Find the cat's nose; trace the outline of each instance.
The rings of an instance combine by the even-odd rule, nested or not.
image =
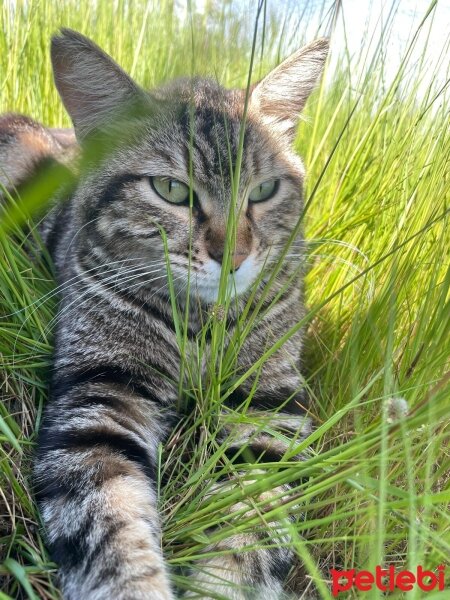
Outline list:
[[[237,226],[234,251],[231,253],[230,272],[234,272],[238,270],[247,257],[250,255],[252,247],[252,231],[249,223],[242,221]],[[204,239],[205,243],[205,248],[211,258],[221,265],[224,259],[224,251],[226,244],[226,226],[211,226],[206,230]]]
[[[250,255],[248,252],[236,250],[231,256],[230,272],[234,272],[237,271],[246,258]],[[209,248],[208,253],[214,260],[220,264],[222,264],[224,254],[223,249],[213,248]]]
[[[237,271],[246,258],[250,255],[246,252],[240,252],[236,251],[238,252],[233,253],[231,257],[231,260],[232,270]]]

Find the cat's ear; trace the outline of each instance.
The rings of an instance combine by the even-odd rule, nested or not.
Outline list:
[[[51,56],[55,83],[62,100],[74,124],[77,139],[81,140],[94,131],[100,129],[117,118],[124,117],[127,111],[134,111],[141,103],[145,102],[145,92],[104,52],[92,41],[79,33],[69,29],[62,29],[61,34],[53,37],[51,45]]]
[[[321,38],[300,49],[285,60],[253,88],[250,100],[252,109],[256,111],[262,119],[264,123],[270,126],[276,134],[288,135],[291,139],[294,137],[299,118],[299,115],[322,73],[329,49],[329,40]]]

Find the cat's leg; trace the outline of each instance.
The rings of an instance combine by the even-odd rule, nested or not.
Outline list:
[[[0,116],[0,196],[3,187],[10,191],[14,190],[19,186],[31,180],[39,172],[39,168],[43,166],[57,163],[69,165],[71,159],[76,155],[76,140],[71,130],[54,130],[54,133],[29,117],[14,113],[7,113]]]
[[[293,516],[281,510],[291,493],[289,485],[268,489],[262,473],[257,476],[264,491],[259,494],[254,485],[246,500],[245,485],[252,485],[248,470],[245,477],[239,473],[239,461],[248,463],[276,462],[285,458],[287,452],[290,461],[298,461],[298,480],[302,479],[301,461],[304,457],[297,447],[310,435],[310,421],[305,412],[304,383],[298,367],[303,332],[297,329],[282,346],[263,361],[256,374],[248,372],[284,334],[297,324],[298,317],[302,312],[301,293],[296,289],[282,300],[277,301],[245,338],[239,354],[236,373],[250,373],[240,386],[226,400],[226,404],[239,414],[245,412],[246,418],[227,419],[223,426],[225,451],[234,464],[236,474],[235,489],[244,490],[240,505],[231,506],[223,517],[223,522],[232,535],[211,544],[205,551],[204,558],[195,563],[192,575],[198,588],[205,590],[196,596],[194,592],[186,597],[217,598],[221,595],[228,600],[284,600],[283,586],[295,560],[291,536],[293,524]],[[255,526],[243,533],[233,535],[233,526],[239,527],[247,514],[256,514]],[[221,498],[226,497],[234,481],[221,482],[214,492]],[[276,516],[268,519],[267,513],[273,506],[277,507]],[[241,448],[246,452],[235,460],[232,455],[239,455]],[[255,470],[262,468],[255,463]],[[211,531],[211,538],[217,537]]]
[[[283,600],[288,598],[282,588],[294,561],[294,554],[290,546],[290,531],[293,524],[293,518],[287,513],[277,520],[269,519],[264,515],[268,510],[282,505],[289,498],[290,486],[285,485],[264,491],[260,494],[254,492],[245,499],[245,486],[251,486],[259,480],[264,488],[264,470],[256,465],[253,478],[251,472],[239,473],[239,465],[235,466],[238,481],[229,480],[217,483],[211,493],[224,497],[237,488],[244,491],[244,498],[228,510],[229,515],[237,514],[235,522],[238,527],[246,517],[261,516],[260,522],[246,532],[233,535],[212,544],[206,549],[204,558],[196,561],[192,571],[196,590],[185,594],[190,598],[223,598],[229,600]],[[268,456],[264,460],[272,462],[283,457],[287,450],[293,448],[309,434],[310,428],[309,420],[303,415],[276,414],[272,419],[265,413],[262,420],[254,410],[255,426],[229,425],[224,428],[224,441],[230,458],[244,447],[246,453],[258,458],[265,451]],[[282,432],[276,439],[260,425],[265,422],[268,430]],[[226,517],[227,526],[233,527],[233,517]],[[300,461],[302,456],[298,455],[290,459]],[[215,532],[209,532],[213,539]],[[290,442],[289,435],[294,442]]]
[[[80,385],[62,394],[51,402],[40,435],[39,451],[35,466],[35,477],[38,499],[53,559],[59,564],[61,586],[65,600],[168,600],[173,599],[162,555],[155,478],[155,456],[164,429],[159,407],[123,386],[92,383]]]

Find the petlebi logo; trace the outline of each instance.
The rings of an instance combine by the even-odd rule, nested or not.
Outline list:
[[[415,571],[403,570],[396,572],[394,566],[382,567],[377,565],[374,572],[365,570],[357,571],[356,569],[344,570],[331,569],[330,572],[332,580],[332,595],[335,597],[354,588],[362,592],[369,591],[375,588],[383,592],[391,592],[399,590],[406,592],[418,588],[424,592],[439,591],[445,591],[445,565],[440,565],[433,571],[424,569],[419,565]]]

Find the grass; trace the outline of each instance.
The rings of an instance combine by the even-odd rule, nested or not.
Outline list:
[[[282,470],[268,462],[265,475],[222,496],[208,496],[208,482],[233,471],[216,439],[216,416],[231,363],[224,354],[219,378],[213,363],[206,381],[198,381],[192,364],[185,365],[189,383],[183,394],[196,400],[196,410],[184,420],[161,452],[160,478],[169,478],[159,495],[164,524],[164,550],[180,589],[191,586],[185,570],[207,545],[234,532],[263,527],[274,516],[299,515],[290,533],[300,565],[288,577],[293,590],[314,582],[322,599],[330,598],[330,568],[373,568],[378,564],[435,569],[450,557],[449,423],[450,409],[449,201],[450,167],[449,95],[447,87],[430,71],[425,59],[437,2],[431,2],[418,29],[412,32],[394,81],[386,83],[386,45],[394,24],[397,2],[369,61],[364,47],[356,63],[345,50],[333,54],[325,83],[310,101],[296,143],[309,172],[304,220],[308,242],[306,285],[307,306],[304,372],[311,395],[316,428],[304,446],[311,446],[292,498],[273,507],[258,499],[261,491],[298,479],[298,468],[286,455]],[[149,87],[170,77],[193,72],[212,74],[226,85],[245,87],[248,75],[255,10],[239,15],[230,3],[210,2],[203,16],[191,7],[183,20],[172,3],[110,3],[29,1],[2,4],[0,35],[0,110],[16,109],[54,126],[69,124],[53,86],[48,51],[50,35],[62,24],[91,36],[141,83]],[[40,258],[30,259],[30,245],[17,226],[4,219],[0,242],[0,371],[2,395],[0,413],[0,598],[59,598],[53,567],[46,554],[38,517],[28,483],[30,457],[46,397],[46,371],[50,363],[56,299],[51,269]],[[268,3],[257,39],[253,80],[302,42],[302,28],[286,46],[284,32],[295,17],[287,12],[274,16]],[[226,332],[226,324],[216,310],[209,323],[219,352]],[[243,497],[252,498],[256,513],[227,515],[227,509]],[[227,415],[231,423],[248,419],[244,411]],[[365,592],[363,598],[380,598],[380,591]],[[420,590],[408,592],[409,600],[421,599]],[[432,81],[425,88],[420,84],[425,75]],[[442,40],[443,58],[450,40]],[[302,24],[314,15],[306,13]]]

